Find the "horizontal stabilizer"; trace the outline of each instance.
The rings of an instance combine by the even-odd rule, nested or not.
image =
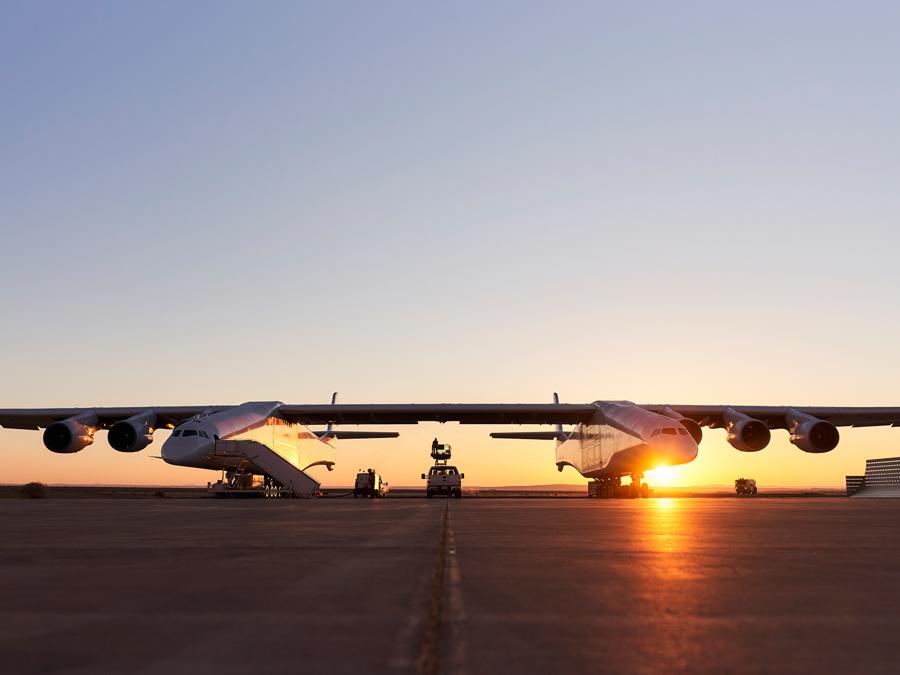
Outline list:
[[[316,432],[320,438],[326,436],[342,440],[392,438],[400,437],[398,432],[366,431],[327,430]]]
[[[542,440],[566,440],[560,437],[559,432],[555,431],[539,431],[535,432],[493,432],[489,435],[493,438],[502,439]]]

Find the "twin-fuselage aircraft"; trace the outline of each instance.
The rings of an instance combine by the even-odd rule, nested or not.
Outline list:
[[[161,456],[169,464],[224,471],[226,488],[247,485],[246,478],[261,477],[281,494],[316,495],[321,484],[307,472],[311,467],[334,465],[336,439],[396,438],[398,432],[335,430],[334,425],[403,425],[429,421],[487,425],[556,425],[553,431],[512,431],[491,433],[496,438],[556,441],[556,465],[561,472],[568,465],[595,482],[592,494],[609,497],[619,493],[621,477],[631,477],[630,496],[648,496],[649,488],[642,480],[645,470],[688,463],[697,456],[703,427],[725,428],[728,442],[740,452],[757,452],[767,447],[774,429],[788,430],[790,442],[806,453],[831,452],[839,444],[838,426],[895,426],[900,424],[900,407],[803,407],[637,404],[626,401],[597,401],[585,404],[559,403],[556,396],[553,404],[338,404],[334,398],[330,405],[254,402],[235,405],[174,407],[170,406],[33,409],[0,409],[0,426],[16,429],[43,429],[44,446],[56,453],[76,453],[92,443],[97,430],[108,430],[108,443],[119,452],[138,452],[152,443],[154,432],[162,427],[173,431],[162,447]],[[318,432],[309,426],[328,425]]]

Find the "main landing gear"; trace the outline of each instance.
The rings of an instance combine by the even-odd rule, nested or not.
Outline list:
[[[632,484],[625,486],[621,486],[621,476],[598,478],[588,484],[588,496],[599,498],[648,498],[650,494],[650,489],[647,483],[642,482],[643,473],[636,473],[631,475]]]

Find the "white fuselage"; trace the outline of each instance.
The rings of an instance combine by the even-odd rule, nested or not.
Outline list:
[[[161,456],[168,464],[216,470],[253,470],[252,462],[242,455],[230,451],[230,446],[238,442],[252,442],[264,446],[287,461],[297,469],[303,470],[311,466],[332,464],[334,460],[334,438],[321,439],[303,424],[289,423],[277,416],[278,402],[265,403],[247,403],[219,412],[193,418],[177,426],[162,447]]]
[[[629,402],[614,402],[596,401],[597,411],[590,421],[577,426],[556,449],[557,467],[571,466],[588,478],[614,477],[639,473],[661,466],[684,464],[692,461],[698,454],[698,444],[678,421],[646,410]]]

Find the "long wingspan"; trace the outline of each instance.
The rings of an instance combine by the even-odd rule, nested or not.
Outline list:
[[[306,424],[413,424],[426,421],[457,422],[468,424],[574,424],[588,420],[597,408],[591,404],[474,404],[441,403],[437,404],[280,404],[277,411],[285,420]],[[234,406],[218,405],[170,406],[22,409],[0,409],[0,426],[17,429],[36,429],[85,413],[96,414],[99,428],[109,428],[117,422],[147,411],[155,411],[160,425],[175,424],[203,412],[217,412]]]
[[[279,412],[286,420],[308,424],[321,424],[331,421],[338,424],[413,424],[426,421],[449,422],[459,422],[465,424],[574,424],[588,420],[598,410],[594,404],[474,404],[440,403],[436,404],[371,404],[301,405],[287,404],[280,406]]]

